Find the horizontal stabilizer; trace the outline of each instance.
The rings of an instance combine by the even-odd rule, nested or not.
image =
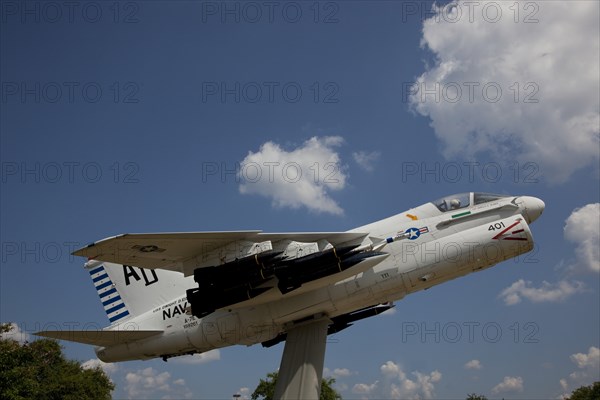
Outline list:
[[[86,344],[105,347],[144,339],[156,335],[162,334],[163,330],[156,330],[128,331],[124,330],[120,331],[116,330],[96,331],[87,330],[89,331],[43,331],[35,333],[35,335],[51,338],[76,342]]]

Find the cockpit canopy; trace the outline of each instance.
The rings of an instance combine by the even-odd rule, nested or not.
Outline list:
[[[467,192],[443,197],[432,202],[441,212],[455,210],[479,204],[493,201],[501,198],[510,197],[509,195],[504,195],[487,193],[477,192]]]

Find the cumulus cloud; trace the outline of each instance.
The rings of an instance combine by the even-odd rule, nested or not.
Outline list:
[[[202,364],[214,361],[220,360],[220,353],[219,349],[215,349],[203,353],[190,355],[186,355],[178,357],[173,358],[172,361],[173,363],[184,364]]]
[[[523,392],[523,377],[513,377],[505,376],[502,382],[501,382],[492,388],[492,393],[497,394],[507,392]]]
[[[376,381],[372,384],[358,383],[353,386],[352,392],[358,394],[368,395],[372,394],[376,390],[378,383],[378,381]]]
[[[239,177],[242,181],[238,190],[243,194],[258,194],[271,199],[274,207],[288,207],[294,209],[305,207],[312,211],[337,215],[343,214],[343,210],[330,196],[330,191],[338,191],[344,188],[346,183],[346,176],[341,165],[341,158],[334,149],[344,143],[340,136],[312,137],[298,147],[289,151],[270,141],[263,144],[257,152],[251,152],[241,161]]]
[[[96,358],[95,359],[91,359],[84,362],[80,365],[84,369],[90,369],[99,368],[103,370],[108,376],[114,373],[119,370],[118,364],[114,363],[106,363]]]
[[[519,303],[525,298],[535,303],[548,302],[558,302],[563,301],[574,294],[584,291],[584,286],[582,282],[575,281],[571,283],[565,280],[562,280],[554,284],[544,281],[541,286],[537,288],[532,286],[532,282],[520,279],[502,291],[499,295],[506,305],[515,305]]]
[[[349,369],[345,368],[335,368],[332,375],[335,377],[347,377],[351,375],[352,375],[352,373]]]
[[[191,398],[192,394],[185,384],[184,379],[179,379],[172,381],[170,372],[160,372],[151,367],[133,372],[128,372],[125,376],[125,383],[124,390],[129,398],[155,398],[159,397],[166,398]]]
[[[584,271],[600,272],[600,203],[594,203],[574,210],[565,222],[564,233],[564,237],[568,240],[577,244],[575,253],[577,258],[577,263],[571,268]]]
[[[349,386],[341,380],[357,374],[358,373],[347,368],[335,368],[332,370],[328,368],[324,368],[323,375],[325,377],[331,377],[335,379],[334,387],[340,392],[348,390]],[[365,390],[360,386],[355,390]]]
[[[250,388],[246,387],[241,387],[237,392],[238,395],[240,400],[246,400],[250,399],[251,395]]]
[[[568,383],[567,383],[566,379],[560,379],[559,382],[561,386],[561,388],[565,391],[566,391],[568,387]]]
[[[409,100],[412,107],[419,113],[430,118],[437,137],[442,141],[444,155],[449,158],[460,157],[471,159],[479,153],[489,153],[499,159],[538,163],[541,173],[554,182],[563,182],[576,170],[590,166],[597,166],[599,158],[600,118],[600,79],[599,74],[600,30],[597,18],[600,3],[587,1],[553,2],[535,2],[525,10],[524,2],[515,7],[512,2],[481,1],[477,3],[454,0],[448,6],[436,8],[437,14],[423,22],[422,46],[432,51],[436,59],[410,89]]]
[[[369,152],[363,151],[353,152],[352,155],[355,162],[363,169],[370,172],[374,170],[373,164],[378,160],[380,156],[380,152],[376,151]]]
[[[6,340],[9,339],[14,340],[21,344],[31,341],[31,337],[28,333],[21,330],[17,323],[10,323],[10,330],[7,332],[1,333],[0,336],[1,337]]]
[[[428,374],[417,371],[413,371],[411,374],[413,378],[409,378],[399,365],[392,361],[388,361],[380,367],[381,373],[391,381],[389,389],[389,393],[384,393],[383,397],[389,397],[395,399],[430,399],[435,397],[435,384],[441,380],[442,375],[439,371],[435,370]]]
[[[392,361],[387,361],[387,362],[383,364],[380,368],[381,373],[385,376],[389,376],[393,377],[394,376],[403,374],[403,373],[400,368],[400,366]]]
[[[578,369],[570,374],[567,378],[563,378],[559,380],[560,386],[565,393],[563,397],[567,396],[569,392],[583,385],[588,385],[597,380],[600,375],[600,348],[593,346],[591,346],[586,353],[576,353],[571,355],[570,358],[571,362],[575,364]]]
[[[435,384],[442,380],[442,375],[439,371],[435,370],[429,373],[425,373],[418,371],[414,371],[409,374],[405,373],[400,365],[392,361],[387,361],[379,367],[383,378],[371,384],[363,383],[356,384],[352,389],[353,393],[360,394],[365,398],[419,399],[431,399],[435,397]]]
[[[352,376],[350,375],[356,374],[347,368],[336,368],[332,370],[328,369],[330,368],[325,368],[323,372],[323,375],[332,377],[336,379],[347,377]]]
[[[564,238],[577,244],[575,249],[576,257],[576,262],[568,267],[568,270],[583,272],[600,272],[600,203],[593,203],[574,210],[566,220],[564,228]],[[535,288],[531,282],[520,279],[502,291],[499,295],[506,305],[514,305],[519,303],[525,298],[535,303],[548,302],[558,302],[563,301],[575,294],[583,292],[585,287],[583,283],[578,281],[569,281],[564,279],[554,283],[543,281],[540,287]]]
[[[483,368],[479,360],[475,359],[468,361],[464,366],[465,369],[475,370],[479,370]]]
[[[581,353],[577,353],[570,356],[571,361],[575,363],[579,369],[590,368],[600,369],[600,349],[593,346],[589,348],[589,349],[587,354]]]

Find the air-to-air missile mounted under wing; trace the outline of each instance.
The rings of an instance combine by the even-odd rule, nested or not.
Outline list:
[[[338,332],[356,321],[379,313],[393,307],[391,303],[409,294],[488,267],[531,250],[533,245],[529,224],[541,215],[545,203],[536,197],[498,195],[483,193],[463,193],[442,198],[377,222],[345,232],[295,233],[264,233],[260,231],[129,234],[102,239],[72,254],[89,258],[86,265],[111,324],[102,331],[44,331],[38,335],[96,345],[97,357],[108,362],[186,355],[237,344],[270,346],[300,332],[312,321],[322,335]],[[324,343],[322,349],[307,352],[308,361],[315,363],[318,377],[322,368]],[[278,385],[280,397],[311,395],[301,391],[291,395]],[[282,364],[288,367],[301,361],[286,361],[287,342]],[[294,376],[289,376],[286,384],[291,387]]]

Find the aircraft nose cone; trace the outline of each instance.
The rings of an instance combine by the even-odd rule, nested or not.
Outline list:
[[[535,197],[527,196],[523,196],[521,199],[521,204],[524,209],[524,211],[529,220],[528,222],[531,223],[537,219],[543,212],[545,207],[545,203],[540,199]]]

